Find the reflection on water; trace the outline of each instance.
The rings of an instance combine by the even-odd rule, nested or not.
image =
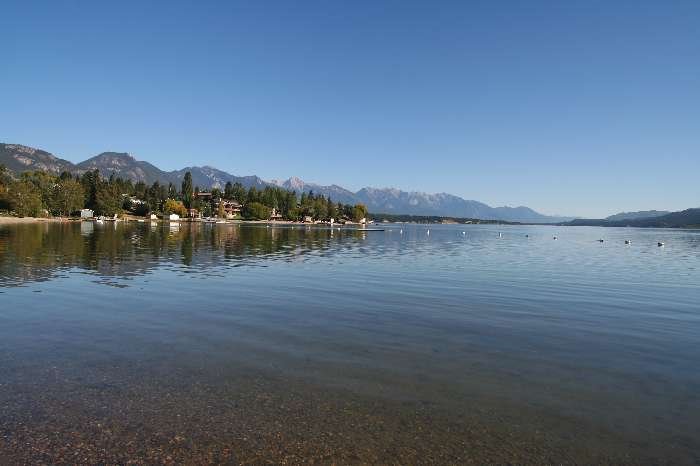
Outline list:
[[[188,272],[211,272],[211,267],[223,266],[266,265],[261,260],[276,260],[293,261],[304,260],[306,254],[322,257],[331,254],[345,252],[360,240],[365,240],[368,233],[352,229],[329,229],[288,227],[261,228],[236,225],[180,224],[161,225],[155,222],[146,226],[137,224],[109,223],[96,225],[92,222],[80,222],[79,227],[73,223],[43,223],[0,229],[0,272],[0,286],[17,286],[29,282],[49,279],[67,268],[78,267],[100,276],[127,277],[147,273],[165,263],[195,267]],[[331,244],[330,239],[345,240],[341,243]]]
[[[93,462],[160,461],[168,456],[179,462],[288,461],[315,458],[321,462],[481,463],[692,463],[700,461],[700,370],[700,232],[677,230],[468,226],[428,226],[386,225],[383,231],[229,225],[85,223],[29,224],[0,228],[0,370],[5,376],[0,388],[0,454],[19,462],[53,461],[66,445],[81,443],[81,454]],[[21,447],[29,442],[38,447],[30,454]]]

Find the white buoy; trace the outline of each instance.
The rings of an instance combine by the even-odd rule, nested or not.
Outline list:
[[[400,230],[400,234],[403,234],[403,230],[401,228]]]
[[[465,233],[467,232],[463,231],[461,233],[463,236],[467,234]]]
[[[502,238],[502,233],[499,232],[499,233],[498,237],[501,238]]]
[[[427,233],[428,237],[430,235],[430,231],[428,228]]]

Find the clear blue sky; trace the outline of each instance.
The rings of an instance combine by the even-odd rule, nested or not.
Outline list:
[[[299,176],[306,180],[358,189],[366,185],[455,194],[495,205],[527,205],[545,213],[601,216],[624,210],[700,207],[700,1],[524,1],[390,2],[368,1],[132,2],[4,1],[0,5],[0,140],[39,147],[75,162],[105,151],[125,151],[165,169],[207,164],[238,174],[256,174],[267,179]]]

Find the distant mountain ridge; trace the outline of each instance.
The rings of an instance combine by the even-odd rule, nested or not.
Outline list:
[[[337,185],[326,186],[312,183],[307,183],[298,178],[294,177],[283,182],[273,181],[276,185],[290,190],[310,192],[323,195],[344,203],[362,203],[366,205],[370,212],[377,213],[468,218],[476,218],[488,220],[502,220],[516,222],[553,223],[569,220],[572,218],[548,216],[539,213],[527,207],[491,207],[484,203],[472,200],[468,200],[446,193],[431,194],[419,192],[407,192],[392,188],[385,188],[381,189],[368,187],[353,192]]]
[[[150,184],[156,181],[163,183],[169,182],[167,174],[148,162],[138,161],[128,153],[109,152],[105,152],[79,163],[75,167],[74,171],[83,172],[98,169],[103,176],[108,177],[113,174],[126,179],[130,179],[135,182],[141,181]]]
[[[563,225],[574,226],[596,226],[619,227],[640,227],[663,228],[700,228],[700,208],[692,208],[681,211],[671,212],[663,215],[641,218],[634,218],[619,220],[597,219],[576,219],[572,221],[563,223]]]
[[[223,188],[227,182],[240,183],[247,188],[253,186],[260,188],[272,185],[299,192],[312,192],[327,196],[335,201],[349,204],[362,203],[373,213],[438,216],[539,223],[555,223],[571,220],[571,217],[556,217],[543,215],[525,206],[513,207],[491,207],[486,204],[445,193],[430,194],[419,192],[409,192],[391,188],[382,189],[367,187],[354,192],[337,185],[323,185],[305,182],[295,177],[282,181],[266,181],[257,176],[236,176],[209,166],[193,167],[167,172],[147,162],[136,160],[131,154],[119,152],[105,152],[77,164],[72,163],[44,151],[21,145],[0,143],[0,163],[16,173],[34,170],[44,170],[57,174],[63,171],[79,174],[96,169],[105,177],[113,175],[136,182],[141,181],[149,185],[156,181],[162,184],[172,183],[179,187],[186,172],[191,172],[194,185],[206,189],[211,187]]]
[[[649,210],[647,211],[624,212],[609,216],[605,218],[605,220],[612,221],[616,221],[629,220],[651,218],[658,217],[670,214],[670,211],[665,211]]]
[[[42,170],[56,174],[60,174],[63,171],[72,171],[74,166],[71,162],[59,158],[48,152],[19,144],[4,144],[0,143],[0,164],[4,165],[13,172],[18,173],[26,171]]]

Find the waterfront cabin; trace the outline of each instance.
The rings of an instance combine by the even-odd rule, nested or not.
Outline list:
[[[80,211],[80,215],[81,219],[90,219],[94,217],[94,213],[93,210],[89,209],[83,209]]]
[[[167,217],[169,221],[178,221],[180,220],[180,216],[178,214],[172,213]]]
[[[194,208],[190,208],[189,210],[188,208],[188,217],[192,219],[200,219],[202,218],[202,214],[201,213],[198,209]]]
[[[242,205],[235,201],[226,200],[221,198],[214,203],[214,211],[218,213],[219,205],[222,205],[227,219],[240,218]]]
[[[273,221],[279,221],[283,219],[282,215],[278,212],[276,208],[273,208],[269,219]]]
[[[206,202],[211,202],[213,196],[211,192],[197,192],[196,194],[195,192],[195,197],[199,200]]]

